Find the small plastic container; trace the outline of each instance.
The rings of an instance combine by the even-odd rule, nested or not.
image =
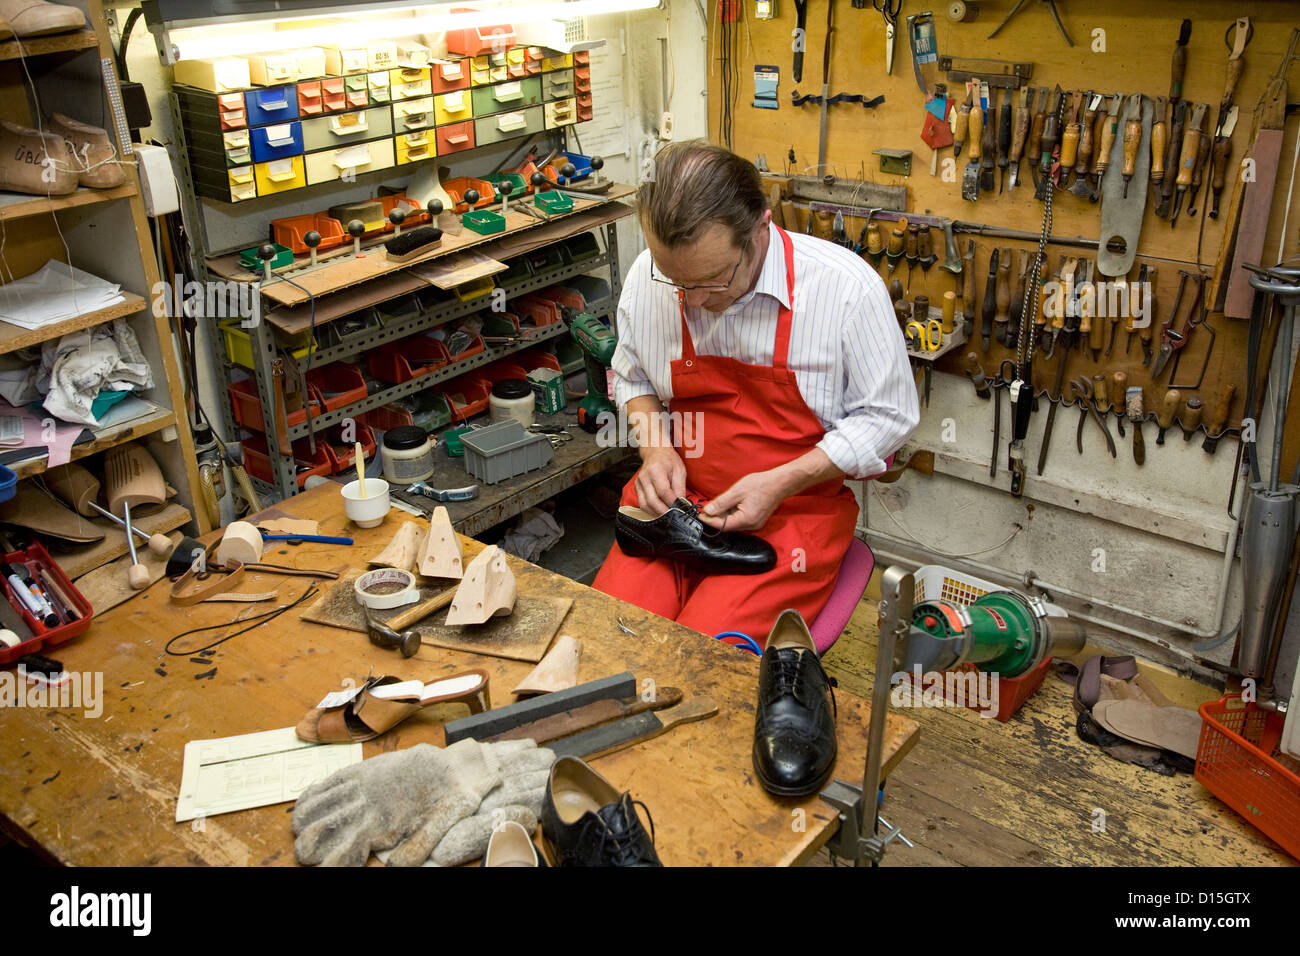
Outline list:
[[[523,425],[513,418],[461,435],[461,442],[465,450],[465,466],[469,474],[486,484],[494,484],[545,466],[553,457],[553,449],[547,436],[528,433]]]
[[[332,411],[361,400],[367,397],[368,392],[364,376],[357,365],[347,362],[336,362],[323,367],[311,370],[306,376],[307,382],[316,392],[326,411]]]
[[[537,192],[533,196],[536,207],[549,214],[572,212],[574,205],[573,197],[566,194],[555,191]]]
[[[0,502],[6,501],[12,498],[15,494],[16,484],[18,479],[16,473],[4,466],[0,464]]]
[[[341,493],[344,500],[345,515],[361,528],[373,528],[383,523],[391,506],[388,481],[377,478],[366,478],[364,483],[365,497],[361,497],[362,483],[354,480],[343,486]]]
[[[237,423],[243,427],[253,431],[265,433],[266,429],[265,418],[255,382],[250,379],[233,381],[227,387],[233,415]],[[313,387],[309,385],[307,401],[311,404],[313,414],[318,415],[325,411],[319,395]],[[281,425],[295,426],[305,423],[307,411],[305,407],[288,413],[287,421]],[[0,496],[4,492],[0,486]]]
[[[249,369],[254,368],[253,351],[250,333],[240,326],[241,318],[232,318],[217,323],[223,335],[228,358],[233,363]],[[276,340],[278,346],[291,351],[295,360],[304,360],[309,352],[310,330],[291,336],[287,347],[277,335]],[[311,350],[314,351],[319,345],[314,345]]]
[[[452,360],[444,343],[428,335],[415,335],[387,344],[369,353],[367,357],[367,367],[372,376],[386,382],[400,384],[430,373],[447,365]]]
[[[325,213],[318,213],[272,220],[273,239],[275,243],[288,248],[296,255],[308,254],[310,250],[304,240],[305,235],[312,230],[320,234],[321,240],[317,247],[318,253],[341,245],[347,238],[342,223]]]
[[[526,427],[533,423],[536,400],[533,390],[525,378],[506,378],[493,383],[490,396],[490,418],[493,423],[514,419]]]
[[[456,177],[441,181],[444,189],[454,202],[451,211],[457,213],[464,213],[469,211],[469,205],[464,199],[464,193],[471,188],[475,189],[480,197],[474,206],[477,210],[491,205],[498,199],[493,184],[487,181],[470,177]]]
[[[384,434],[381,454],[384,478],[393,485],[401,485],[424,480],[432,476],[434,470],[433,445],[424,429],[412,425],[390,429]]]
[[[0,580],[0,600],[9,601],[33,636],[12,647],[0,644],[0,666],[9,664],[30,653],[39,652],[43,646],[61,644],[85,632],[93,619],[93,608],[38,542],[23,550],[3,554],[3,561],[18,569],[22,567],[35,579],[43,572],[49,576],[65,594],[79,618],[54,627],[45,627],[17,597],[7,580]]]
[[[506,225],[504,217],[490,210],[476,209],[476,210],[464,213],[461,218],[463,226],[481,235],[491,235],[504,232]]]

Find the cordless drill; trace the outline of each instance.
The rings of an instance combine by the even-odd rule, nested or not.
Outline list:
[[[586,432],[595,433],[598,428],[598,419],[602,412],[613,412],[613,406],[609,398],[607,383],[607,370],[611,363],[617,344],[617,337],[607,325],[592,314],[584,312],[574,315],[570,320],[570,333],[584,355],[587,383],[587,392],[578,409],[578,422]]]

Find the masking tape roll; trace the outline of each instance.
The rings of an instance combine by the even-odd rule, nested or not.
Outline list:
[[[371,609],[382,610],[400,607],[417,602],[420,598],[414,575],[407,571],[394,568],[381,568],[361,574],[354,583],[354,591],[357,601],[363,606]]]
[[[0,629],[0,643],[7,647],[15,647],[23,641],[14,631],[7,629]]]

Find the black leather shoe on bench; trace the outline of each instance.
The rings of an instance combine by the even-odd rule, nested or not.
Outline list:
[[[688,501],[679,498],[667,512],[656,518],[640,508],[628,506],[620,507],[615,523],[616,542],[628,556],[670,560],[704,574],[759,574],[772,570],[776,563],[776,552],[769,543],[756,535],[740,532],[716,531],[699,519],[697,509]]]
[[[636,803],[628,793],[621,794],[605,779],[579,758],[568,756],[559,758],[552,767],[545,793],[541,817],[543,836],[557,867],[662,867],[654,848],[652,819],[651,832],[647,834],[636,811]]]
[[[807,626],[797,610],[784,610],[773,626],[761,661],[752,762],[764,789],[779,796],[806,796],[820,789],[832,775],[837,749],[832,682],[823,669]]]

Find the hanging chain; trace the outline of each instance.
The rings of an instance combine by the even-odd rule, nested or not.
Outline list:
[[[1035,328],[1042,266],[1047,260],[1046,249],[1053,225],[1053,202],[1055,179],[1049,169],[1046,175],[1043,223],[1038,245],[1030,269],[1031,275],[1026,285],[1021,314],[1022,318],[1017,339],[1017,377],[1023,379],[1027,368],[1031,366],[1036,338]],[[1058,125],[1063,119],[1065,100],[1063,96],[1057,110]]]

